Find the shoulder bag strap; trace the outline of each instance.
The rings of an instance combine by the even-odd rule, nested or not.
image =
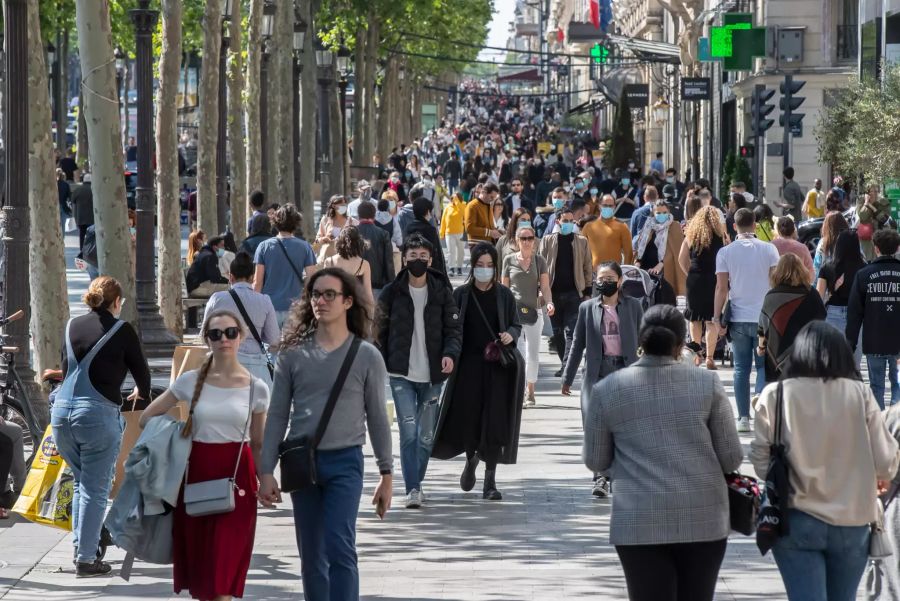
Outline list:
[[[478,299],[474,296],[474,292],[469,294],[470,295],[478,311],[488,330],[495,339],[499,339],[499,334],[494,333],[493,329],[482,308]]]
[[[778,445],[782,444],[782,437],[783,407],[783,381],[779,380],[777,385],[776,400],[776,410],[774,432],[774,444]]]
[[[313,439],[311,444],[312,449],[316,449],[321,441],[326,430],[335,406],[358,350],[362,342],[360,338],[354,335],[354,339],[352,341],[331,391]]]
[[[232,482],[236,482],[236,479],[243,451],[243,447],[252,414],[256,383],[256,378],[251,375],[248,411],[246,421],[243,429],[236,462],[232,478]]]
[[[284,243],[280,238],[276,238],[277,241],[289,264],[302,285],[304,279],[301,273],[294,264],[289,255],[287,251],[286,247]]]
[[[265,354],[265,349],[263,345],[263,342],[254,324],[250,318],[243,304],[235,290],[231,289],[229,292],[235,303],[251,334],[259,345],[262,353]]]

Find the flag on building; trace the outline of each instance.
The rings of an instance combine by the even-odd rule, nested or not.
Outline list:
[[[561,43],[565,41],[565,35],[561,27],[557,29],[557,42]]]
[[[600,29],[600,0],[590,0],[590,17],[591,21],[595,28]]]
[[[590,19],[595,28],[606,31],[613,19],[612,4],[612,0],[590,0]]]

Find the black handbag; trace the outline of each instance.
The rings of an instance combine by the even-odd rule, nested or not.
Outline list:
[[[760,502],[760,492],[757,479],[736,472],[725,476],[728,491],[729,507],[731,529],[745,535],[751,535],[756,531]]]
[[[479,303],[476,297],[473,294],[471,297],[488,330],[495,339],[487,344],[484,350],[484,359],[489,362],[498,362],[502,367],[507,368],[516,365],[515,351],[512,344],[508,345],[504,345],[499,339],[499,335],[495,334],[491,325]]]
[[[261,353],[266,357],[267,368],[271,377],[274,378],[274,366],[271,357],[265,348],[263,342],[259,333],[249,316],[242,302],[233,288],[229,292],[255,341],[259,344]]]
[[[537,323],[538,315],[537,310],[533,308],[516,301],[517,310],[520,323],[527,325],[533,325]]]
[[[289,493],[301,490],[317,484],[316,463],[316,450],[324,434],[345,381],[361,343],[360,337],[355,337],[352,341],[330,393],[315,433],[312,439],[307,436],[286,439],[279,446],[279,457],[281,473],[281,492]]]
[[[777,388],[774,433],[774,439],[770,447],[770,456],[765,485],[765,492],[759,512],[756,536],[757,545],[764,556],[779,539],[789,534],[787,504],[790,493],[789,466],[782,438],[783,406],[783,382],[779,380]]]

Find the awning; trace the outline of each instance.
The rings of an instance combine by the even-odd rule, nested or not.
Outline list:
[[[607,34],[606,39],[621,49],[628,50],[633,53],[636,57],[647,60],[654,60],[660,62],[669,62],[675,64],[680,64],[680,47],[671,43],[634,38],[613,34]]]
[[[643,83],[643,74],[640,68],[634,67],[613,67],[604,73],[602,80],[598,81],[598,86],[602,94],[614,104],[618,105],[620,99],[626,84]]]
[[[569,115],[577,115],[590,113],[594,113],[605,106],[609,105],[609,101],[603,97],[594,97],[587,101],[572,108],[568,112]]]
[[[542,78],[539,71],[539,67],[512,67],[504,68],[501,65],[498,71],[497,82],[500,83],[523,82],[541,82]]]

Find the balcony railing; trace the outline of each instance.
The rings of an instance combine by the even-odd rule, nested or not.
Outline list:
[[[858,41],[858,25],[853,24],[847,25],[839,25],[837,28],[837,59],[840,61],[857,60],[859,50]]]

